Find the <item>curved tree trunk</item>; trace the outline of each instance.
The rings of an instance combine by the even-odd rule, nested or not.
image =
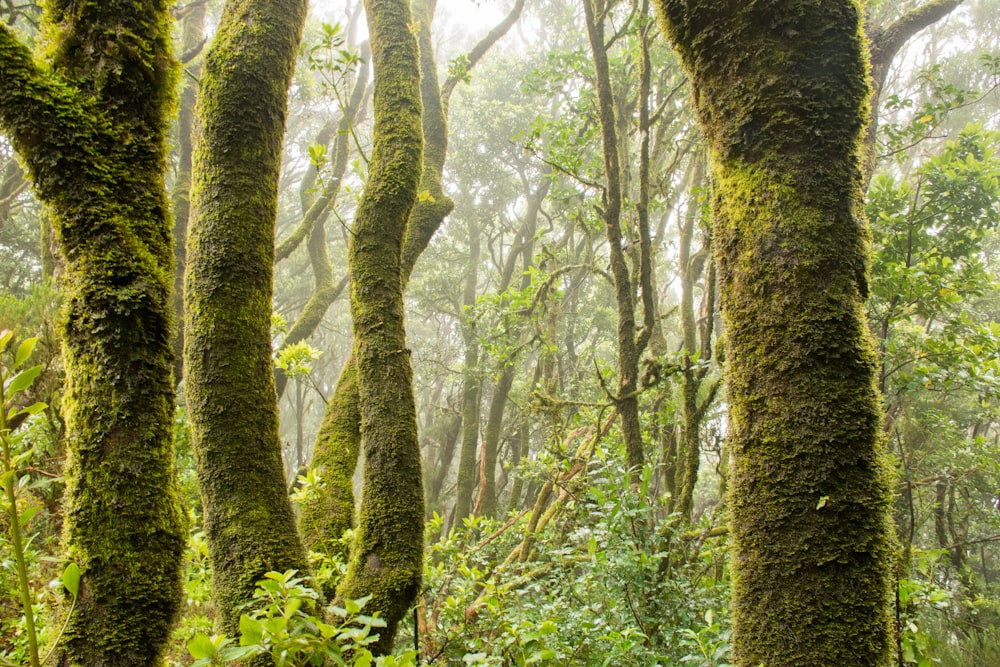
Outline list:
[[[365,458],[358,525],[347,574],[338,592],[349,599],[370,595],[369,610],[380,613],[387,624],[372,649],[375,654],[389,653],[397,626],[418,593],[423,568],[423,487],[409,351],[405,339],[401,261],[404,231],[417,194],[422,158],[420,75],[416,40],[410,29],[410,12],[406,0],[365,0],[373,57],[375,127],[369,177],[352,227],[349,262],[361,445]]]
[[[723,314],[727,327],[730,433],[734,462],[729,499],[734,542],[734,653],[737,666],[885,665],[890,642],[889,593],[893,555],[886,468],[878,435],[880,411],[875,384],[875,359],[861,307],[867,292],[868,231],[861,214],[860,138],[867,121],[869,89],[859,3],[851,0],[776,0],[738,4],[722,1],[658,0],[669,33],[690,76],[695,105],[712,154],[716,191],[714,229]]]
[[[166,1],[49,2],[47,9],[50,67],[34,62],[28,49],[5,27],[0,27],[0,124],[24,159],[37,192],[50,214],[65,261],[63,345],[67,381],[62,405],[66,419],[67,451],[64,531],[68,558],[78,563],[83,573],[79,598],[63,639],[62,664],[95,666],[154,665],[161,661],[182,590],[179,573],[186,532],[172,474],[172,426],[174,409],[171,293],[173,258],[164,176],[166,160],[165,137],[176,72],[170,46],[170,28]]]
[[[270,326],[273,277],[274,227],[286,101],[307,6],[306,0],[229,0],[206,60],[198,97],[200,131],[196,138],[192,208],[185,293],[187,396],[213,575],[213,598],[222,631],[236,635],[242,605],[251,599],[255,583],[267,570],[305,569],[305,560],[285,486],[278,429],[277,404],[272,371]]]

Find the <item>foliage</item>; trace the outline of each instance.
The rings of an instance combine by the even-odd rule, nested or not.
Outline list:
[[[369,599],[346,600],[343,607],[334,605],[321,609],[319,593],[291,569],[283,573],[269,572],[259,581],[250,605],[254,610],[239,617],[241,633],[238,644],[224,635],[197,634],[187,643],[190,654],[196,659],[191,667],[203,667],[237,661],[259,654],[267,655],[276,667],[299,667],[329,665],[360,667],[375,665],[386,667],[409,667],[416,664],[414,652],[410,651],[398,656],[373,657],[367,647],[379,638],[371,630],[387,626],[383,620],[360,613]]]
[[[687,663],[723,667],[728,650],[728,618],[723,612],[729,592],[724,560],[725,544],[707,545],[700,528],[693,533],[664,510],[663,500],[650,498],[648,485],[640,494],[621,488],[625,473],[619,460],[594,460],[588,471],[586,484],[574,484],[559,519],[535,536],[533,556],[523,561],[515,556],[524,543],[525,519],[502,522],[473,517],[430,546],[421,614],[427,617],[428,634],[424,636],[424,657],[432,664],[527,665],[643,665]],[[442,520],[437,516],[428,527],[428,534],[438,534]]]
[[[0,486],[4,487],[3,508],[11,539],[11,544],[26,641],[26,658],[32,667],[38,667],[51,657],[62,634],[62,630],[53,638],[48,649],[40,651],[36,626],[35,603],[38,597],[29,582],[29,567],[26,556],[31,540],[24,541],[24,530],[41,508],[38,504],[19,505],[19,499],[30,486],[32,477],[24,471],[33,454],[33,446],[21,429],[29,419],[42,412],[47,406],[39,401],[23,408],[19,395],[28,390],[45,368],[41,365],[22,368],[34,350],[38,338],[28,338],[20,342],[10,364],[0,361],[0,451]],[[70,609],[66,612],[67,619],[71,614],[79,591],[80,571],[76,563],[70,563],[63,572],[61,583],[71,595]],[[4,331],[0,336],[0,356],[5,354],[14,337],[13,333]],[[0,658],[0,663],[11,664],[5,659]]]

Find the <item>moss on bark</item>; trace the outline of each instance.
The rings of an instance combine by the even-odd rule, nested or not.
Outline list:
[[[319,490],[317,499],[303,508],[302,522],[311,525],[305,533],[308,548],[322,551],[339,539],[343,530],[353,525],[355,508],[352,480],[360,452],[359,422],[350,422],[359,419],[356,383],[342,385],[345,378],[356,378],[356,370],[349,371],[344,367],[333,397],[327,405],[324,422],[315,444],[312,467],[322,466],[326,471],[326,481]],[[430,26],[434,9],[434,2],[417,2],[414,8],[422,47],[420,55],[422,122],[425,154],[419,190],[428,194],[413,205],[405,230],[401,254],[401,279],[405,288],[418,257],[454,206],[452,200],[444,195],[441,182],[447,147],[447,129],[445,113],[437,85],[437,75],[430,38]],[[338,531],[324,536],[311,532],[313,527],[325,526]],[[357,364],[353,355],[346,362],[347,366]],[[343,468],[334,472],[333,465]],[[322,512],[332,513],[324,518]]]
[[[198,98],[199,131],[196,138],[192,198],[192,215],[185,286],[185,366],[187,370],[187,398],[213,574],[213,597],[221,630],[237,635],[241,605],[251,599],[255,581],[269,570],[305,569],[305,560],[284,483],[272,367],[270,329],[277,188],[287,95],[306,11],[305,0],[229,0],[218,31],[206,58]]]
[[[403,322],[401,254],[405,227],[416,197],[421,170],[422,138],[418,54],[408,4],[403,0],[366,0],[366,5],[375,75],[374,90],[375,130],[369,175],[352,230],[349,257],[351,280],[351,305],[357,365],[361,444],[365,455],[364,480],[357,532],[346,577],[338,592],[351,599],[371,594],[370,610],[380,612],[387,624],[373,650],[377,653],[389,652],[397,625],[419,591],[423,562],[423,488],[410,363]]]
[[[710,145],[716,188],[714,233],[729,362],[730,444],[734,457],[730,501],[734,546],[734,649],[736,665],[884,665],[888,659],[890,564],[893,558],[887,475],[878,434],[880,407],[874,383],[875,360],[861,308],[867,292],[868,231],[860,212],[859,138],[867,120],[869,90],[866,53],[858,3],[851,0],[776,0],[757,2],[658,0],[667,29],[689,73],[696,109]]]
[[[0,28],[0,123],[25,161],[38,194],[46,205],[65,260],[63,341],[67,380],[62,407],[66,418],[67,449],[64,535],[67,555],[83,569],[80,596],[63,638],[63,665],[153,665],[161,658],[181,594],[179,571],[186,530],[172,475],[172,425],[174,404],[171,339],[172,246],[163,176],[166,156],[164,140],[175,75],[166,2],[50,2],[46,7],[45,32],[49,47],[49,64],[39,64],[7,28]]]

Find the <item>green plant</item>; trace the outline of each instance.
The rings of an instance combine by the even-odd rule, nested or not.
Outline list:
[[[380,618],[360,614],[368,598],[344,601],[344,606],[331,605],[322,610],[319,593],[292,569],[283,573],[269,572],[257,584],[252,611],[241,616],[239,643],[223,635],[196,634],[188,643],[189,652],[196,659],[192,667],[203,667],[222,664],[261,654],[268,655],[276,667],[298,667],[330,665],[361,667],[376,665],[383,667],[409,667],[416,664],[414,651],[408,651],[399,656],[384,656],[376,659],[367,648],[379,638],[371,629],[386,627]]]
[[[704,615],[705,625],[696,631],[686,628],[681,630],[682,644],[688,648],[690,652],[685,656],[681,658],[681,662],[695,664],[701,667],[729,667],[728,659],[730,648],[730,630],[717,621],[713,610],[709,610]]]
[[[28,568],[25,556],[27,546],[22,531],[38,509],[37,505],[21,512],[18,506],[18,494],[28,483],[29,477],[22,474],[22,467],[32,456],[34,449],[26,444],[23,434],[18,431],[31,416],[39,413],[47,407],[46,403],[37,402],[27,407],[19,408],[15,396],[28,389],[43,370],[43,366],[38,365],[18,370],[29,359],[38,338],[28,338],[18,346],[11,366],[0,362],[0,444],[2,448],[2,467],[0,471],[0,483],[4,491],[4,510],[8,520],[18,582],[18,591],[24,615],[29,664],[33,667],[40,667],[52,654],[62,633],[57,636],[42,658],[39,651],[33,602],[33,595],[28,578]],[[71,615],[79,589],[80,570],[75,563],[70,563],[62,575],[62,583],[73,598],[66,619]],[[0,354],[4,353],[13,339],[13,332],[5,332],[0,335]],[[3,664],[14,664],[0,658]]]

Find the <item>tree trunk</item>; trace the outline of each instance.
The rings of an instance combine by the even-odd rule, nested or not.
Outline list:
[[[287,95],[306,11],[306,0],[229,0],[204,66],[198,98],[199,127],[194,159],[191,225],[185,290],[187,397],[212,568],[213,599],[220,629],[232,636],[239,633],[238,622],[259,578],[269,570],[305,569],[306,563],[286,490],[278,428],[277,400],[273,383],[270,328],[273,285],[274,226]]]
[[[190,215],[190,197],[192,176],[193,140],[197,82],[201,74],[201,62],[189,66],[190,77],[182,78],[182,90],[180,95],[176,134],[177,156],[176,176],[171,195],[171,200],[174,217],[173,234],[175,263],[174,276],[174,311],[177,324],[183,323],[183,284],[186,265],[186,252],[187,232]],[[204,28],[206,11],[205,0],[191,3],[182,20],[182,49],[186,52],[201,48],[204,38]],[[184,343],[183,326],[178,326],[175,334],[174,345],[176,359],[174,369],[174,379],[177,384],[183,379],[183,351]]]
[[[171,291],[173,259],[164,175],[166,162],[165,137],[176,71],[171,51],[167,3],[109,0],[99,3],[49,3],[46,15],[50,65],[38,64],[8,28],[0,26],[0,124],[24,160],[39,197],[46,205],[65,260],[63,343],[66,379],[62,408],[66,417],[67,449],[64,534],[67,558],[78,563],[83,573],[79,597],[63,638],[62,664],[93,666],[154,665],[161,660],[182,592],[179,573],[186,531],[173,480],[172,431],[174,412]]]
[[[469,256],[463,293],[462,310],[459,314],[465,349],[462,398],[462,433],[457,481],[455,513],[455,526],[473,511],[472,501],[476,484],[479,478],[479,466],[476,461],[479,450],[480,420],[480,395],[481,385],[479,363],[479,340],[475,324],[473,310],[475,306],[480,256],[480,235],[478,222],[474,219],[469,220]]]
[[[734,655],[737,666],[885,665],[890,642],[889,594],[893,556],[886,466],[878,435],[880,412],[875,383],[875,358],[861,308],[867,293],[868,231],[861,213],[860,138],[867,121],[869,89],[859,3],[851,0],[776,0],[738,5],[724,1],[658,0],[669,33],[690,76],[695,106],[711,150],[716,191],[714,229],[723,316],[727,322],[730,438],[734,459],[729,500],[733,533]]]
[[[420,456],[409,352],[406,346],[403,318],[403,275],[401,264],[404,231],[416,198],[421,174],[422,140],[419,60],[408,4],[403,0],[365,0],[373,57],[375,128],[369,175],[352,229],[349,262],[361,447],[364,453],[363,488],[356,535],[345,580],[338,592],[348,599],[371,595],[367,611],[380,613],[387,624],[372,649],[377,655],[390,652],[397,625],[417,596],[422,576],[424,504]]]
[[[600,0],[583,0],[588,34],[595,65],[599,115],[601,128],[606,186],[602,202],[603,208],[602,214],[609,247],[611,273],[613,278],[618,317],[617,338],[619,382],[615,402],[622,419],[622,431],[626,449],[631,484],[638,485],[645,458],[638,407],[638,369],[640,353],[635,340],[636,330],[634,296],[634,289],[622,245],[621,222],[622,196],[620,159],[616,134],[614,101],[604,34],[604,2]]]

